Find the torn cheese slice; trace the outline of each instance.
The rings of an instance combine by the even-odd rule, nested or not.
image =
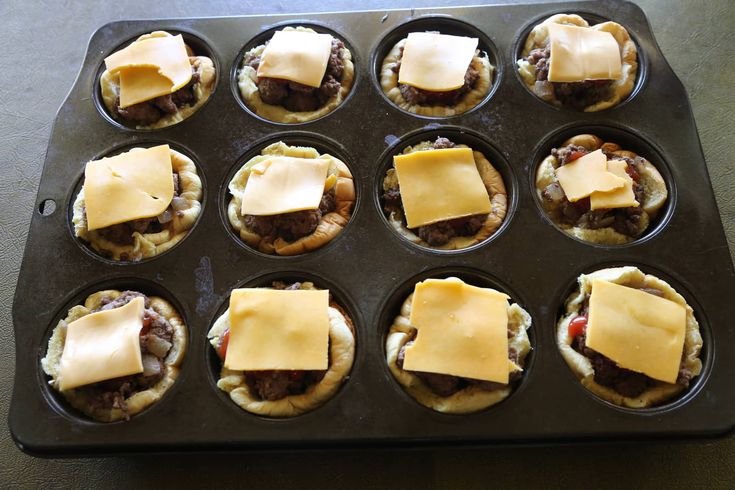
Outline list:
[[[406,347],[403,368],[406,370],[444,374],[507,384],[513,364],[508,360],[508,296],[492,289],[475,287],[456,278],[442,279],[429,279],[417,284],[413,294],[410,322],[417,330],[417,336],[413,344]]]
[[[394,164],[399,184],[408,227],[413,228],[440,221],[473,215],[489,213],[492,208],[488,192],[476,166],[472,150],[468,148],[451,148],[434,150],[418,151],[407,154],[394,156]]]
[[[645,374],[652,378],[669,383],[676,383],[683,350],[686,324],[686,310],[684,306],[664,298],[639,290],[598,279],[593,281],[589,307],[589,317],[586,332],[586,346],[611,359],[622,368]]]
[[[613,159],[607,162],[607,168],[609,172],[625,180],[624,186],[620,188],[605,192],[595,191],[590,196],[590,210],[632,207],[640,206],[635,197],[633,190],[633,180],[626,172],[627,163],[622,160]]]
[[[626,180],[612,173],[607,170],[607,158],[601,150],[597,150],[581,157],[556,169],[556,176],[568,200],[574,202],[587,197],[596,191],[604,192],[624,187]]]
[[[230,325],[229,341],[224,364],[226,368],[239,371],[260,370],[324,370],[328,368],[328,355],[329,323],[328,310],[329,290],[277,290],[258,288],[234,289],[231,294],[229,311]]]
[[[62,391],[97,382],[143,372],[139,335],[143,324],[144,300],[141,296],[120,307],[89,314],[68,324],[65,342],[61,358],[59,380]]]
[[[405,43],[398,76],[398,82],[429,91],[440,92],[455,90],[463,86],[465,82],[465,74],[475,54],[479,39],[426,32],[415,32],[409,34]]]
[[[323,79],[331,52],[332,35],[292,30],[275,32],[263,51],[257,72],[257,76],[289,80],[312,87],[319,87]]]
[[[119,74],[120,82],[120,107],[124,108],[134,104],[172,93],[188,84],[192,76],[192,69],[183,39],[181,35],[176,36],[156,37],[134,42],[129,46],[111,55],[105,59],[106,68],[112,74]]]
[[[243,215],[247,214],[261,216],[273,215],[298,211],[318,209],[324,190],[330,163],[327,159],[319,158],[315,159],[280,156],[272,156],[252,166],[242,197],[241,211]]]
[[[116,156],[88,162],[85,169],[84,195],[88,230],[93,230],[137,219],[154,217],[164,212],[171,202],[174,194],[173,177],[170,149],[168,145],[161,145],[146,149],[134,149]]]
[[[548,78],[552,82],[574,82],[588,80],[620,79],[622,75],[622,64],[619,44],[611,34],[586,27],[572,26],[553,23],[548,25],[551,51]]]

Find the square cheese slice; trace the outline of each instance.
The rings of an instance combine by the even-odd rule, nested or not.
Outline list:
[[[319,87],[323,79],[331,52],[332,40],[332,35],[292,30],[275,32],[263,51],[257,73],[257,77],[264,77],[288,80],[312,87]]]
[[[586,27],[572,26],[553,23],[548,25],[551,51],[548,80],[552,82],[574,82],[587,80],[620,79],[622,75],[622,64],[619,46],[612,34]]]
[[[415,287],[410,317],[410,322],[418,331],[414,344],[406,348],[403,369],[408,370],[452,375],[507,384],[509,379],[508,338],[507,333],[508,313],[508,296],[492,289],[475,287],[456,278],[431,279],[418,283]]]
[[[279,156],[272,156],[252,166],[242,197],[242,203],[241,210],[243,214],[262,216],[273,215],[298,211],[318,209],[323,194],[330,162],[326,159],[320,158],[316,159]]]
[[[400,190],[408,227],[413,228],[445,220],[479,214],[489,213],[492,209],[489,195],[476,166],[472,150],[468,148],[451,148],[446,149],[419,151],[403,155],[394,155],[394,165],[399,182]]]
[[[328,368],[329,319],[328,314],[329,290],[277,290],[258,288],[233,289],[230,299],[229,317],[230,321],[230,335],[224,365],[228,369],[243,371],[256,370],[323,370]]]
[[[589,307],[589,318],[586,333],[586,346],[611,359],[622,368],[645,374],[654,379],[670,383],[676,383],[683,350],[686,324],[686,310],[684,306],[669,300],[639,290],[598,279],[593,281]]]
[[[89,314],[68,324],[65,342],[61,359],[59,380],[62,391],[97,382],[143,372],[139,335],[143,324],[144,298],[138,297],[121,307]]]
[[[88,162],[85,169],[84,194],[88,229],[93,230],[137,219],[154,217],[164,212],[171,202],[174,194],[173,175],[169,145],[160,145],[146,149],[134,149],[116,156]]]
[[[587,197],[596,191],[604,192],[624,187],[626,180],[607,170],[607,158],[601,150],[597,150],[581,157],[556,169],[556,176],[569,201],[574,202]]]
[[[463,86],[465,81],[465,74],[475,54],[478,44],[478,39],[466,37],[424,32],[415,32],[409,34],[405,43],[398,76],[398,82],[429,91],[440,92],[455,90]]]
[[[633,180],[626,172],[627,163],[622,160],[613,159],[607,162],[607,168],[609,172],[625,180],[624,186],[620,188],[605,192],[595,191],[590,196],[590,210],[632,207],[640,206],[635,197],[633,189]]]
[[[119,74],[120,80],[120,104],[122,108],[175,92],[190,82],[192,75],[192,70],[185,44],[181,35],[176,36],[156,37],[134,42],[129,46],[111,55],[105,59],[106,69],[113,74]]]

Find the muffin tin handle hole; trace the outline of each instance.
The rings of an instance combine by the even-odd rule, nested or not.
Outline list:
[[[51,199],[44,199],[39,205],[38,210],[41,215],[45,216],[49,216],[53,214],[56,210],[57,206],[55,201]]]

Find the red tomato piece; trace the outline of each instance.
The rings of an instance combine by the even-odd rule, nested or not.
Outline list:
[[[588,321],[587,316],[578,316],[571,320],[568,326],[568,335],[573,338],[585,334]]]
[[[224,361],[226,354],[229,342],[230,335],[230,331],[228,327],[225,331],[221,338],[218,350],[218,354],[220,358]]]
[[[585,151],[574,151],[570,153],[570,154],[567,158],[566,163],[569,163],[586,155],[588,153]]]

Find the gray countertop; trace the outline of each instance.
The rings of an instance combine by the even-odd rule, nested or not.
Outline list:
[[[89,36],[102,24],[115,20],[172,17],[189,17],[460,5],[479,2],[460,1],[374,0],[363,3],[328,0],[317,3],[301,0],[271,2],[194,0],[178,3],[171,0],[148,1],[108,0],[97,2],[0,2],[0,26],[6,55],[0,58],[0,199],[0,266],[3,278],[0,291],[0,487],[109,487],[205,485],[219,484],[281,488],[292,486],[303,488],[344,487],[375,488],[394,487],[445,488],[538,486],[561,487],[599,484],[603,486],[683,486],[732,487],[735,483],[735,438],[681,443],[638,443],[484,449],[368,450],[279,453],[172,455],[123,457],[79,460],[39,460],[23,454],[14,446],[6,422],[14,372],[14,349],[11,306],[47,144],[55,115],[74,81],[82,61]],[[732,92],[735,80],[731,66],[735,51],[735,4],[729,1],[639,0],[651,23],[662,52],[687,87],[731,252],[735,251],[735,202],[732,191],[735,184],[734,166],[726,149],[735,142],[735,98]]]

